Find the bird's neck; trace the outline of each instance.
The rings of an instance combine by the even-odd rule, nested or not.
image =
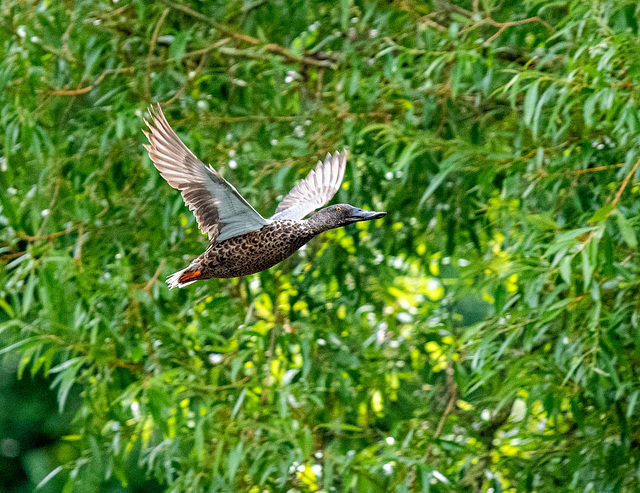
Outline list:
[[[312,237],[337,226],[329,224],[326,220],[327,219],[320,216],[314,215],[303,221],[308,229],[310,236]]]

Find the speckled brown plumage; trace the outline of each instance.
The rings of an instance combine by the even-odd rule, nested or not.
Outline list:
[[[194,213],[200,230],[208,234],[210,239],[209,247],[187,267],[169,276],[167,282],[170,288],[183,287],[202,279],[240,277],[265,270],[289,257],[312,238],[321,232],[354,223],[383,217],[385,212],[367,211],[344,203],[320,209],[308,218],[303,218],[328,203],[340,187],[345,172],[346,152],[329,154],[283,198],[272,217],[265,219],[244,199],[240,193],[213,168],[204,164],[188,149],[169,125],[159,106],[150,110],[151,122],[147,122],[149,145],[145,146],[154,165],[171,186],[181,191],[184,201]]]
[[[202,272],[198,279],[240,277],[265,270],[284,260],[305,244],[318,233],[303,221],[285,221],[275,221],[259,230],[234,237],[220,243],[215,242],[211,243],[205,252],[192,263],[190,269],[198,269]]]

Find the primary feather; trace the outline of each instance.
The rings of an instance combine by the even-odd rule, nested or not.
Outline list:
[[[312,171],[291,190],[278,206],[275,213],[269,220],[300,220],[313,211],[327,204],[339,189],[344,177],[346,165],[346,150],[341,153],[327,154],[324,162],[318,161],[316,168]]]
[[[145,146],[152,161],[163,177],[172,187],[181,191],[184,201],[193,212],[201,232],[207,233],[210,239],[219,242],[232,237],[259,230],[270,222],[256,211],[229,182],[222,178],[215,169],[202,163],[184,144],[169,125],[159,105],[150,109],[151,122],[144,121],[150,131],[144,132],[150,144]]]

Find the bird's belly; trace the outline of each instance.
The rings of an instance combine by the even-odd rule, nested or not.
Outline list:
[[[215,260],[216,264],[211,266],[211,277],[222,278],[231,278],[244,276],[263,271],[275,265],[289,257],[293,252],[285,254],[275,255],[262,254],[256,256],[242,255],[229,255]]]
[[[208,249],[202,257],[203,273],[205,277],[228,278],[245,276],[265,270],[288,258],[306,242],[302,240],[297,241],[290,239],[278,239],[268,242],[257,241],[252,233],[229,239]]]

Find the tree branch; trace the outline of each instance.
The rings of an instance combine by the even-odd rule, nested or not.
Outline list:
[[[484,44],[485,46],[489,44],[499,37],[506,29],[513,26],[526,24],[534,22],[538,22],[545,26],[550,32],[554,30],[552,26],[538,16],[533,17],[517,21],[511,21],[502,23],[494,20],[490,17],[486,18],[485,22],[495,27],[499,27],[499,29],[496,33],[486,40]]]
[[[616,206],[630,179],[640,164],[640,158],[638,160],[630,171],[625,178],[612,203],[612,210]]]
[[[161,27],[171,9],[165,8],[160,17],[156,25],[150,42],[148,55],[147,58],[147,65],[145,77],[144,81],[145,89],[145,93],[149,101],[151,97],[150,94],[150,85],[151,63],[151,59],[155,50]]]
[[[299,63],[321,67],[335,69],[337,68],[336,64],[330,61],[324,60],[320,60],[307,56],[299,56],[294,54],[289,50],[275,43],[262,44],[260,40],[251,36],[236,31],[186,6],[172,2],[169,0],[160,0],[171,9],[180,11],[188,15],[211,25],[226,36],[257,46],[271,53],[282,56],[290,62]]]

